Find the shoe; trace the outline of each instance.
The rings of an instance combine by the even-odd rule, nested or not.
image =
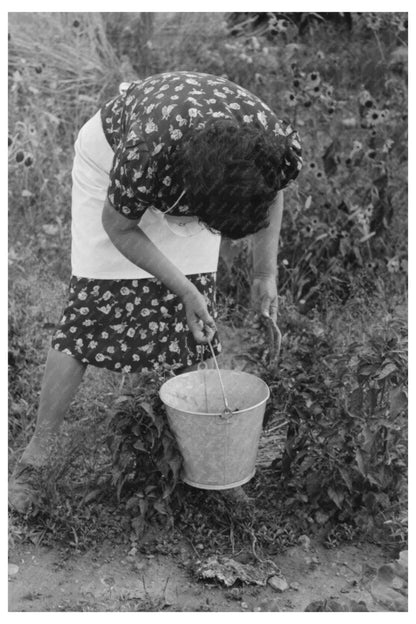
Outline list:
[[[39,491],[39,484],[41,468],[20,461],[15,467],[9,482],[8,502],[11,508],[19,513],[26,514],[34,508],[38,506],[40,498]]]

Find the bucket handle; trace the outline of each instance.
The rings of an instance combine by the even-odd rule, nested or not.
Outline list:
[[[212,345],[209,340],[208,343],[211,353],[218,375],[220,383],[224,404],[225,408],[220,416],[228,421],[233,414],[233,412],[228,403],[227,396],[226,398],[225,390],[221,374],[215,354]]]

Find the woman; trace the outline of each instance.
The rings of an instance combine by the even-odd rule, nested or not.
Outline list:
[[[72,274],[69,299],[47,358],[35,433],[14,472],[8,497],[13,507],[24,512],[36,499],[32,475],[46,462],[51,443],[76,392],[88,364],[122,372],[137,372],[166,367],[182,372],[210,357],[209,341],[217,355],[222,350],[215,328],[215,280],[221,235],[234,239],[253,234],[254,262],[253,297],[262,313],[277,318],[276,261],[283,206],[282,189],[297,176],[302,164],[297,133],[280,121],[267,105],[251,93],[224,78],[193,72],[169,72],[127,85],[82,128],[75,145],[72,199]]]

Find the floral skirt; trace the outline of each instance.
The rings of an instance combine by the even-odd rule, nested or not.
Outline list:
[[[145,372],[166,367],[177,370],[197,364],[202,359],[208,359],[212,356],[208,346],[196,344],[187,324],[185,308],[180,298],[171,292],[157,278],[104,280],[78,277],[73,276],[70,283],[69,300],[52,340],[52,348],[74,357],[84,363],[121,372]],[[200,273],[187,277],[207,299],[208,309],[214,320],[217,315],[215,302],[216,288],[216,273]],[[216,354],[222,352],[217,333],[211,342]]]

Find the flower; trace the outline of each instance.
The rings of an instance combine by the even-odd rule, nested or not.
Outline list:
[[[307,224],[302,230],[303,235],[308,238],[312,236],[314,230],[310,224]]]
[[[98,361],[104,361],[104,359],[105,359],[103,354],[99,353],[95,355],[95,360]]]
[[[284,33],[287,31],[289,24],[287,20],[283,19],[279,19],[271,26],[273,27],[274,26],[278,32],[280,32]]]
[[[319,72],[315,71],[309,73],[306,77],[306,88],[311,89],[311,88],[315,88],[320,84],[321,80]]]
[[[376,158],[376,154],[377,155],[375,150],[371,150],[371,149],[367,151],[365,155],[367,159],[374,160]]]
[[[284,95],[284,99],[287,105],[290,106],[296,106],[298,102],[298,99],[296,95],[292,92],[287,91]]]
[[[152,133],[157,131],[158,129],[157,125],[154,123],[152,119],[149,119],[146,124],[145,127],[145,132],[148,134]]]
[[[396,273],[399,271],[400,267],[400,263],[399,259],[395,256],[387,260],[387,268],[388,272],[392,273]]]
[[[374,206],[371,204],[370,204],[365,208],[364,213],[364,214],[367,218],[371,218],[373,215],[374,210]]]
[[[169,346],[169,351],[173,352],[174,353],[179,353],[180,351],[179,345],[177,339],[176,339],[172,341]]]
[[[367,26],[372,30],[379,30],[380,27],[382,22],[381,17],[376,14],[372,13],[365,15],[364,13],[365,17]]]
[[[97,309],[105,314],[109,314],[110,310],[111,312],[111,307],[108,303],[106,306],[97,307]],[[83,308],[83,309],[88,311],[88,308]],[[81,313],[84,314],[82,311],[82,309],[81,308]],[[85,313],[86,315],[86,312]]]

